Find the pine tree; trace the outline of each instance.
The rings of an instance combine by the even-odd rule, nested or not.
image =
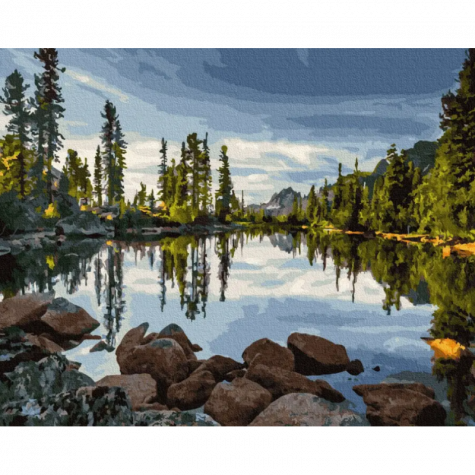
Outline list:
[[[125,159],[127,144],[124,139],[124,135],[122,130],[121,124],[117,114],[115,123],[114,140],[114,156],[115,162],[114,185],[114,199],[116,203],[123,201],[124,197],[124,170],[127,168]]]
[[[152,189],[149,196],[148,195],[148,200],[149,206],[151,213],[153,213],[155,206],[155,198],[153,189]]]
[[[115,123],[117,114],[114,106],[108,99],[105,104],[104,111],[101,115],[105,120],[102,129],[101,139],[103,147],[104,166],[103,170],[104,170],[103,178],[107,180],[107,197],[109,206],[113,204],[114,194],[115,155],[114,154],[114,141]]]
[[[35,93],[36,105],[36,112],[34,116],[38,140],[37,150],[42,159],[39,159],[40,164],[46,165],[46,193],[49,201],[51,204],[53,200],[52,185],[53,179],[52,170],[53,162],[60,162],[57,153],[62,147],[62,141],[64,138],[59,131],[58,120],[64,117],[65,110],[61,105],[64,101],[59,83],[59,72],[65,73],[65,68],[58,68],[58,51],[54,48],[40,48],[39,51],[34,53],[34,57],[40,61],[43,65],[44,70],[41,76],[35,75],[35,85],[38,87]]]
[[[468,52],[462,68],[459,74],[459,86],[455,93],[450,91],[442,97],[442,110],[440,127],[443,131],[443,135],[439,140],[439,147],[437,151],[435,167],[429,179],[424,212],[424,223],[435,235],[440,233],[462,237],[469,237],[475,226],[475,170],[475,49],[471,48]]]
[[[193,218],[198,215],[200,198],[200,171],[201,153],[200,146],[203,142],[197,138],[197,133],[188,134],[187,141],[188,149],[190,153],[191,161],[191,210]]]
[[[389,163],[387,170],[384,176],[383,189],[380,195],[381,205],[381,231],[390,232],[406,232],[408,224],[408,214],[411,203],[412,181],[413,178],[411,169],[407,161],[407,155],[403,149],[399,155],[393,143],[387,153],[387,159]]]
[[[94,165],[94,192],[96,199],[97,206],[102,206],[102,158],[101,153],[100,146],[97,146]]]
[[[212,182],[211,166],[210,157],[210,151],[208,145],[208,134],[207,132],[203,141],[203,152],[201,153],[200,168],[200,206],[202,214],[208,215],[210,208],[212,204],[212,196],[211,192]]]
[[[140,184],[141,188],[139,192],[137,194],[137,202],[139,206],[145,206],[145,203],[147,199],[146,185],[141,182]]]
[[[27,161],[27,148],[30,142],[30,115],[28,103],[28,99],[25,97],[25,93],[29,87],[24,81],[23,77],[16,69],[11,75],[6,78],[5,85],[3,89],[3,97],[0,97],[0,102],[4,104],[4,114],[11,117],[6,130],[11,133],[19,140],[20,152],[17,157],[19,163],[17,181],[18,179],[19,190],[21,198],[24,199],[26,194],[26,183],[28,178]]]
[[[233,187],[229,163],[229,158],[227,155],[227,146],[223,145],[221,149],[221,152],[219,160],[221,165],[218,169],[219,176],[218,183],[218,189],[216,193],[216,213],[219,218],[223,220],[231,213],[231,197],[233,193]]]
[[[167,141],[162,137],[161,143],[162,145],[160,151],[161,157],[161,161],[159,165],[159,172],[158,185],[159,193],[157,198],[162,201],[168,206],[170,205],[169,186],[168,180],[167,151]]]
[[[312,223],[314,220],[317,214],[317,210],[318,202],[317,197],[315,191],[315,187],[313,184],[309,192],[306,213],[306,217],[308,221],[308,222]]]

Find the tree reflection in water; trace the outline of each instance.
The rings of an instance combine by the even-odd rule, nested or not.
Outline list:
[[[87,282],[89,272],[93,273],[97,306],[102,307],[106,342],[114,347],[125,309],[123,265],[125,252],[134,252],[136,264],[147,256],[150,269],[157,272],[159,307],[164,312],[167,304],[167,290],[177,288],[184,317],[194,321],[198,316],[205,318],[211,275],[219,280],[219,301],[226,302],[226,290],[232,283],[232,262],[238,247],[243,254],[247,242],[256,239],[261,241],[267,237],[273,246],[294,257],[304,250],[310,267],[321,261],[324,272],[331,261],[335,268],[335,284],[338,291],[344,274],[351,281],[351,298],[353,302],[358,300],[356,283],[360,272],[370,272],[375,280],[385,288],[382,307],[388,314],[401,308],[401,300],[404,296],[416,305],[430,303],[436,306],[430,331],[432,339],[431,346],[440,345],[433,358],[433,373],[448,385],[448,397],[451,407],[451,423],[461,424],[473,414],[475,385],[471,347],[475,338],[475,256],[462,257],[454,255],[444,256],[441,248],[428,244],[415,243],[411,244],[385,239],[365,239],[361,236],[313,231],[290,233],[269,228],[217,234],[212,237],[190,235],[164,238],[152,243],[134,242],[130,243],[90,240],[65,242],[61,247],[33,250],[15,255],[10,254],[0,257],[0,292],[6,299],[18,293],[52,291],[59,279],[68,293],[73,294]],[[456,354],[444,353],[443,346],[457,345],[462,349]],[[219,262],[216,269],[210,269],[210,255],[213,251]]]

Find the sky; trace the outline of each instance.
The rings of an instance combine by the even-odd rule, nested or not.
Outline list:
[[[59,49],[60,64],[67,69],[61,78],[66,111],[61,123],[65,146],[60,155],[63,162],[68,148],[73,148],[92,163],[103,120],[100,115],[107,98],[116,105],[128,145],[125,191],[128,198],[132,199],[141,181],[150,186],[156,186],[161,138],[168,140],[169,157],[179,159],[179,150],[188,133],[197,132],[201,138],[208,132],[214,170],[219,166],[218,155],[222,145],[227,144],[234,187],[239,192],[244,189],[246,203],[268,202],[272,194],[289,186],[307,195],[311,185],[321,186],[327,177],[330,183],[336,179],[339,161],[343,164],[343,171],[349,173],[358,157],[361,170],[372,171],[393,142],[400,148],[409,148],[419,140],[435,140],[440,136],[439,121],[441,95],[457,87],[456,79],[466,54],[463,49],[93,49]],[[33,75],[42,71],[39,62],[33,58],[34,49],[0,49],[0,84],[15,69],[19,70],[31,86],[28,92],[33,95]],[[8,118],[0,114],[0,133],[4,133]]]

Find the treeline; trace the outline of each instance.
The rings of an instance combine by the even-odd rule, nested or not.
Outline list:
[[[136,208],[155,217],[168,217],[172,222],[191,223],[198,219],[214,216],[224,222],[243,218],[243,207],[239,200],[236,196],[231,178],[229,159],[226,146],[222,145],[219,159],[220,165],[218,169],[218,183],[216,191],[213,195],[211,159],[207,133],[202,141],[195,132],[187,136],[186,142],[182,143],[179,162],[174,158],[168,161],[168,148],[167,141],[162,137],[156,193],[153,188],[149,193],[145,184],[140,184],[141,188],[136,192],[133,202],[128,204],[132,209]]]
[[[59,162],[59,153],[63,146],[64,138],[60,131],[59,122],[64,116],[65,109],[60,82],[60,75],[65,72],[65,68],[59,67],[58,52],[55,48],[41,48],[33,55],[42,65],[43,71],[34,76],[35,87],[32,97],[26,96],[30,87],[17,69],[7,77],[0,101],[4,106],[4,114],[8,116],[7,135],[0,139],[0,197],[1,205],[0,220],[3,230],[33,229],[44,224],[44,220],[68,216],[78,211],[78,204],[90,205],[94,195],[96,204],[102,205],[102,194],[106,194],[109,204],[119,203],[124,200],[124,178],[126,144],[118,115],[114,106],[110,101],[106,101],[102,116],[105,120],[101,135],[102,149],[98,146],[95,158],[93,183],[87,159],[82,159],[75,150],[68,150],[63,171],[57,170],[53,165]]]
[[[211,161],[207,133],[204,139],[199,139],[196,133],[190,134],[182,145],[180,158],[168,160],[166,140],[162,139],[157,187],[149,190],[141,183],[133,201],[126,200],[124,189],[127,146],[117,110],[112,102],[106,101],[101,116],[104,120],[93,163],[82,157],[73,149],[67,150],[64,166],[61,171],[53,167],[58,161],[64,138],[60,131],[59,123],[66,113],[59,79],[65,68],[59,66],[58,51],[53,48],[42,48],[33,54],[43,67],[42,73],[35,74],[33,95],[28,97],[29,87],[22,74],[17,69],[6,78],[0,101],[4,106],[4,114],[8,116],[7,135],[0,139],[0,234],[48,226],[48,222],[72,215],[81,211],[90,211],[100,215],[104,207],[115,207],[119,211],[113,215],[118,219],[127,217],[126,224],[132,225],[149,221],[190,223],[199,218],[215,217],[224,222],[243,218],[243,205],[235,195],[232,182],[227,147],[223,146],[220,153],[219,182],[215,193],[213,193]]]
[[[332,225],[342,230],[404,233],[415,232],[441,236],[445,238],[464,238],[475,239],[475,49],[469,49],[459,77],[459,88],[454,92],[450,91],[442,97],[441,127],[443,134],[439,140],[435,160],[435,167],[425,176],[409,159],[405,150],[398,151],[393,143],[387,153],[388,166],[385,173],[377,178],[372,191],[365,184],[365,173],[359,171],[357,159],[352,173],[343,177],[341,163],[336,183],[329,188],[326,183],[317,197],[313,186],[310,191],[306,213],[300,212],[299,222],[320,226]],[[328,199],[329,190],[334,195],[330,203]]]

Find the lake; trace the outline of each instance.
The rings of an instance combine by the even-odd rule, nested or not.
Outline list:
[[[128,330],[144,322],[150,323],[149,332],[158,332],[171,322],[180,325],[193,343],[199,344],[204,350],[196,355],[203,359],[218,354],[241,360],[242,351],[255,340],[266,337],[284,345],[292,332],[303,332],[321,336],[346,347],[350,358],[362,360],[365,371],[356,377],[345,372],[322,377],[345,395],[357,411],[365,412],[363,401],[351,390],[355,384],[378,383],[386,379],[397,381],[419,381],[432,386],[450,413],[449,420],[465,419],[472,413],[466,403],[473,389],[469,375],[471,365],[446,357],[434,360],[434,351],[423,338],[452,339],[468,347],[475,334],[472,317],[475,311],[475,257],[443,256],[442,249],[429,244],[409,244],[377,238],[369,240],[337,233],[291,233],[268,230],[204,236],[167,237],[153,242],[122,242],[99,240],[67,241],[60,247],[32,250],[13,256],[3,256],[1,262],[0,290],[5,297],[22,292],[55,290],[56,297],[65,297],[85,309],[102,324],[95,332],[114,347]],[[96,341],[86,341],[67,353],[69,359],[82,363],[82,370],[96,380],[108,374],[120,374],[114,351],[89,352]],[[440,384],[432,373],[439,375]]]

